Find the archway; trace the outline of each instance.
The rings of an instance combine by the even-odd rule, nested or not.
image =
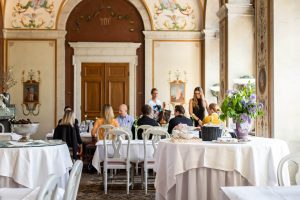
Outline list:
[[[69,42],[88,42],[92,43],[117,42],[138,43],[142,44],[136,53],[138,61],[135,71],[129,74],[136,74],[135,81],[137,83],[135,86],[135,97],[129,97],[131,98],[135,98],[135,104],[131,104],[131,107],[135,105],[135,110],[139,112],[140,108],[145,101],[145,89],[144,82],[145,78],[144,43],[144,37],[143,33],[144,29],[144,24],[143,19],[136,7],[129,1],[120,0],[106,1],[85,0],[78,3],[76,7],[69,13],[68,19],[66,22],[66,29],[67,33],[65,43],[65,104],[73,106],[75,97],[74,86],[75,83],[74,78],[74,70],[73,66],[74,56],[74,49],[70,47]],[[99,58],[104,55],[99,54],[98,57],[99,57],[98,61],[103,61],[104,60]],[[115,60],[120,60],[116,58]]]

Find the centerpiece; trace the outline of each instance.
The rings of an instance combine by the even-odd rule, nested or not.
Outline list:
[[[14,132],[17,134],[22,136],[21,140],[20,138],[19,141],[20,142],[28,142],[33,140],[31,138],[30,140],[30,135],[32,135],[36,133],[38,129],[39,125],[39,123],[36,123],[32,122],[28,119],[26,120],[22,119],[17,121],[13,120],[11,122],[13,132]]]
[[[263,103],[257,103],[254,85],[250,83],[243,85],[236,90],[231,90],[227,91],[226,97],[222,103],[221,108],[222,113],[219,119],[224,120],[231,117],[236,124],[236,134],[239,139],[247,139],[248,134],[251,128],[251,119],[255,119],[259,116],[263,115]]]

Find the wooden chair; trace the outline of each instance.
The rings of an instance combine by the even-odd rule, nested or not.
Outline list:
[[[78,190],[81,177],[83,165],[83,163],[81,160],[77,160],[73,166],[72,169],[68,182],[66,188],[64,195],[63,200],[76,200]]]
[[[130,145],[131,139],[129,133],[121,129],[116,128],[108,132],[106,132],[104,139],[104,160],[103,164],[104,184],[104,190],[106,195],[107,193],[107,173],[108,169],[124,169],[126,170],[127,180],[127,194],[129,194],[129,189],[130,185],[133,185],[133,178],[132,176],[132,181],[130,183],[130,172],[132,165],[131,167],[130,158]],[[107,139],[110,133],[114,134],[116,138],[113,140],[111,140],[113,149],[113,155],[112,157],[108,157],[108,143]],[[120,151],[122,147],[123,143],[122,141],[127,142],[127,148],[126,155],[121,155]],[[123,140],[123,136],[128,139],[127,140]]]
[[[142,162],[142,167],[143,171],[142,176],[142,182],[144,183],[145,189],[145,194],[147,194],[148,169],[153,169],[155,164],[154,155],[155,155],[158,143],[163,135],[164,136],[167,138],[170,138],[170,136],[168,132],[162,128],[160,127],[154,127],[152,128],[147,130],[144,134],[144,162]],[[152,134],[152,140],[151,138],[152,146],[154,151],[153,155],[151,159],[148,158],[147,153],[147,141],[151,134]],[[144,173],[144,178],[143,176]]]
[[[297,153],[292,153],[282,158],[280,162],[279,163],[277,172],[278,182],[279,186],[285,186],[284,180],[283,179],[283,175],[284,167],[285,167],[287,163],[289,165],[287,166],[289,170],[294,176],[291,181],[292,183],[293,184],[300,185],[300,152],[295,152]]]
[[[40,189],[37,197],[36,200],[51,200],[55,199],[56,194],[58,190],[59,177],[55,175],[50,175],[48,178],[47,182],[42,186],[41,187]]]

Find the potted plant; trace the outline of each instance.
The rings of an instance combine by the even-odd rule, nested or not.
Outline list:
[[[236,134],[239,139],[246,139],[251,128],[251,119],[255,119],[259,116],[263,115],[263,104],[256,101],[256,96],[253,84],[248,83],[248,84],[240,86],[238,90],[231,90],[227,91],[226,97],[222,103],[221,108],[222,113],[219,119],[224,120],[231,117],[236,124]]]

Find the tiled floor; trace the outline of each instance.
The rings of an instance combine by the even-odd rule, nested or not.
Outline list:
[[[114,180],[116,184],[109,184],[108,189],[108,194],[104,195],[104,189],[102,181],[102,176],[95,173],[91,174],[86,172],[83,172],[79,189],[77,199],[82,200],[92,200],[103,199],[116,200],[114,199],[121,200],[125,199],[140,200],[146,200],[155,199],[155,192],[153,184],[154,179],[149,179],[150,184],[148,186],[148,192],[147,196],[142,188],[140,176],[135,176],[135,180],[134,189],[130,189],[130,193],[128,196],[126,193],[126,176],[124,176],[124,172],[120,171]]]

